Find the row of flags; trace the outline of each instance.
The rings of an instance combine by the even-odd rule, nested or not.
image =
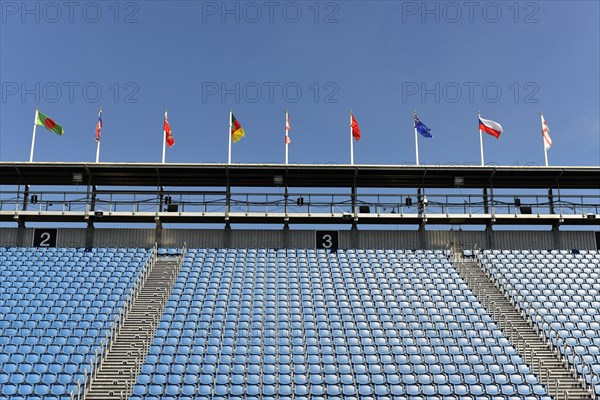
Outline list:
[[[51,118],[36,109],[30,159],[32,163],[35,142],[36,126],[42,126],[60,136],[64,135],[64,129]],[[504,129],[499,123],[492,120],[482,118],[479,112],[478,116],[481,151],[481,164],[484,166],[482,132],[499,139]],[[229,122],[229,153],[228,162],[231,163],[231,142],[236,143],[245,136],[245,130],[230,109]],[[418,137],[432,138],[431,129],[419,119],[415,111],[413,111],[416,155],[416,162],[419,166]],[[168,118],[168,113],[165,109],[163,128],[163,155],[162,162],[165,163],[165,148],[174,146],[175,142]],[[350,113],[350,129],[351,161],[353,165],[353,142],[361,139],[361,133],[359,125],[351,110]],[[546,166],[548,166],[547,150],[553,145],[550,136],[550,130],[542,112],[540,113]],[[96,162],[98,163],[101,138],[101,132],[103,125],[101,107],[95,129],[95,139],[97,146]],[[289,134],[291,127],[289,113],[286,109],[285,122],[285,138],[286,152],[285,163],[288,164],[288,145],[292,143]]]

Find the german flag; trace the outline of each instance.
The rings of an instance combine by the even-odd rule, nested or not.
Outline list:
[[[238,141],[243,137],[245,136],[245,133],[243,128],[239,122],[237,120],[233,114],[230,115],[232,115],[231,126],[231,130],[232,140],[234,143]]]

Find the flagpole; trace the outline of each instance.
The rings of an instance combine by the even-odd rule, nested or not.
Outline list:
[[[100,162],[99,161],[100,149],[100,140],[97,140],[96,158],[96,163]]]
[[[483,147],[482,132],[480,128],[479,130],[480,146],[480,150],[481,166],[484,166],[484,156]],[[478,112],[478,118],[480,118],[480,112]],[[479,125],[479,120],[478,122],[478,127]]]
[[[99,162],[100,148],[101,137],[99,136],[97,139],[96,159],[96,163],[98,163]],[[100,118],[102,111],[102,107],[100,107],[99,116],[100,114],[99,118]]]
[[[350,109],[350,152],[351,160],[350,164],[353,165],[354,165],[353,143],[352,124],[352,112]]]
[[[413,110],[414,130],[415,143],[416,159],[416,165],[418,166],[420,165],[419,161],[419,157],[418,138],[416,124],[416,110]]]
[[[545,127],[544,124],[543,114],[544,113],[540,112],[542,125],[542,135],[544,151],[545,165],[547,167],[549,166],[548,161],[547,148],[546,144],[546,140],[544,132]]]
[[[30,158],[29,162],[33,162],[34,149],[35,145],[36,131],[38,115],[38,109],[36,106],[36,112],[35,110],[33,129],[32,140],[30,154]]]
[[[288,162],[288,145],[289,147],[288,140],[288,136],[289,138],[288,131],[288,121],[289,117],[288,110],[286,110],[285,132],[285,163],[287,166]]]
[[[163,165],[165,163],[166,149],[166,132],[164,128],[164,119],[163,121],[163,137],[162,156],[162,161]],[[165,113],[164,115],[165,121],[167,118],[167,109],[165,109]]]
[[[232,127],[232,110],[230,107],[229,116],[229,121],[228,140],[228,164],[231,164],[231,149],[232,137],[231,133]]]

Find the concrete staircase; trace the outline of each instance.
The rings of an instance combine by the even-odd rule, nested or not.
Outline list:
[[[130,309],[119,328],[115,332],[112,342],[91,380],[89,387],[81,397],[86,400],[94,400],[127,399],[130,395],[138,374],[144,362],[158,325],[173,287],[182,263],[180,257],[164,257],[157,259],[149,273]]]
[[[458,272],[468,285],[479,298],[481,302],[506,335],[511,341],[521,356],[530,366],[551,395],[558,400],[591,400],[592,396],[584,387],[582,382],[575,378],[573,372],[564,364],[557,351],[553,349],[543,336],[539,334],[533,326],[517,309],[487,274],[477,260],[458,260],[453,263]]]

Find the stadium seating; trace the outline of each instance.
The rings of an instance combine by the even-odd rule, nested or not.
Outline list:
[[[396,399],[411,398],[441,399],[445,397],[479,399],[550,399],[547,392],[457,273],[442,251],[361,250],[261,249],[189,249],[130,399],[291,398],[305,399],[360,398]]]
[[[588,384],[593,383],[596,394],[600,393],[600,255],[597,251],[535,250],[484,250],[477,255],[485,269],[498,281],[513,298],[515,302],[548,338],[578,371],[584,375]]]
[[[72,248],[0,248],[0,399],[70,399],[70,391],[76,391],[78,379],[83,381],[83,375],[105,335],[132,287],[138,274],[146,262],[149,252],[143,249],[99,248],[88,251]]]

